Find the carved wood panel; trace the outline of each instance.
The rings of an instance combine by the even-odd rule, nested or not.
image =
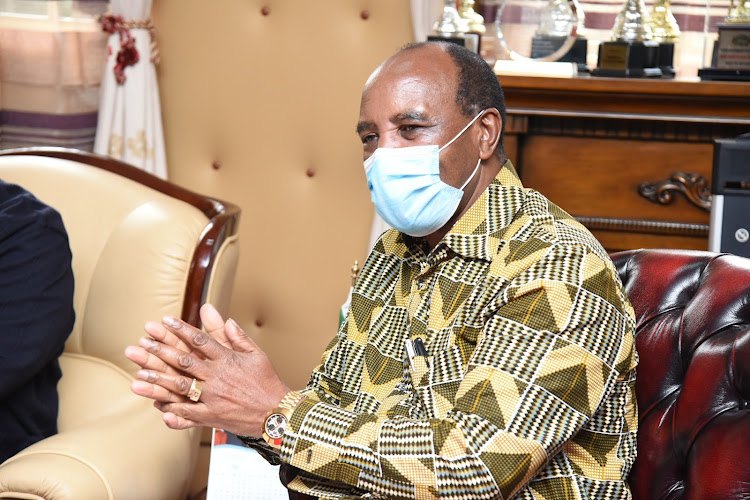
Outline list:
[[[505,135],[512,146],[509,152],[526,186],[537,189],[589,227],[608,250],[642,247],[662,247],[706,249],[709,225],[710,195],[714,139],[739,136],[750,131],[750,85],[709,82],[651,81],[632,79],[568,79],[502,76],[500,81],[504,86],[508,110]]]

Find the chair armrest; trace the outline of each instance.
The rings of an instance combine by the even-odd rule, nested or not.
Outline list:
[[[180,431],[168,429],[163,422],[159,412],[151,406],[150,402],[132,395],[132,400],[119,411],[88,425],[54,435],[29,447],[0,465],[0,498],[16,498],[54,500],[69,500],[87,498],[107,499],[138,498],[180,499],[185,497],[198,449],[199,429]]]

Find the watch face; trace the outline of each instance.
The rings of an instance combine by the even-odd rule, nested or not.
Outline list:
[[[268,436],[273,439],[280,439],[284,434],[287,423],[287,418],[282,414],[278,413],[274,413],[268,417],[265,423],[265,431]]]

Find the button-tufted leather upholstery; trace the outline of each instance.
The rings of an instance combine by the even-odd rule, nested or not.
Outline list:
[[[750,315],[750,259],[731,255],[692,251],[648,249],[613,253],[612,257],[622,279],[637,316],[636,344],[640,359],[636,386],[639,414],[638,456],[630,477],[634,500],[681,499],[733,500],[750,498]]]
[[[124,164],[96,155],[80,155],[67,149],[20,155],[0,154],[0,178],[21,185],[60,212],[68,232],[73,257],[75,324],[60,360],[63,375],[57,387],[60,395],[58,433],[29,447],[0,465],[0,498],[60,500],[97,499],[184,499],[199,450],[200,430],[176,431],[167,428],[149,400],[134,395],[129,388],[138,367],[124,357],[125,346],[134,345],[143,334],[143,323],[171,314],[198,325],[198,309],[203,302],[212,302],[222,311],[227,311],[238,257],[237,207],[190,192]]]
[[[161,60],[157,66],[170,180],[182,186],[235,202],[243,209],[240,233],[245,236],[231,306],[231,315],[271,358],[283,379],[290,387],[303,388],[327,344],[336,333],[339,311],[351,285],[350,270],[356,259],[361,264],[367,256],[369,234],[374,212],[362,164],[362,145],[355,132],[362,88],[370,73],[397,48],[413,40],[409,2],[405,0],[328,0],[324,2],[293,0],[222,0],[220,8],[201,0],[160,0],[153,2],[153,21],[157,28]]]

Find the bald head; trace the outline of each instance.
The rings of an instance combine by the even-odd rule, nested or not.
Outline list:
[[[445,42],[422,42],[409,44],[401,48],[378,67],[366,81],[364,93],[382,71],[399,71],[425,75],[431,69],[440,73],[432,76],[432,82],[436,89],[444,90],[449,88],[454,102],[465,117],[472,117],[484,109],[495,108],[505,123],[505,102],[502,88],[492,68],[477,54],[459,45]],[[501,132],[501,136],[497,149],[498,157],[504,160],[503,137],[505,133]]]
[[[435,76],[444,75],[457,82],[457,68],[444,48],[443,44],[432,43],[428,44],[413,44],[405,46],[387,59],[371,74],[366,83],[364,91],[383,73],[408,74],[431,74]],[[436,78],[435,85],[440,84],[443,78]]]

